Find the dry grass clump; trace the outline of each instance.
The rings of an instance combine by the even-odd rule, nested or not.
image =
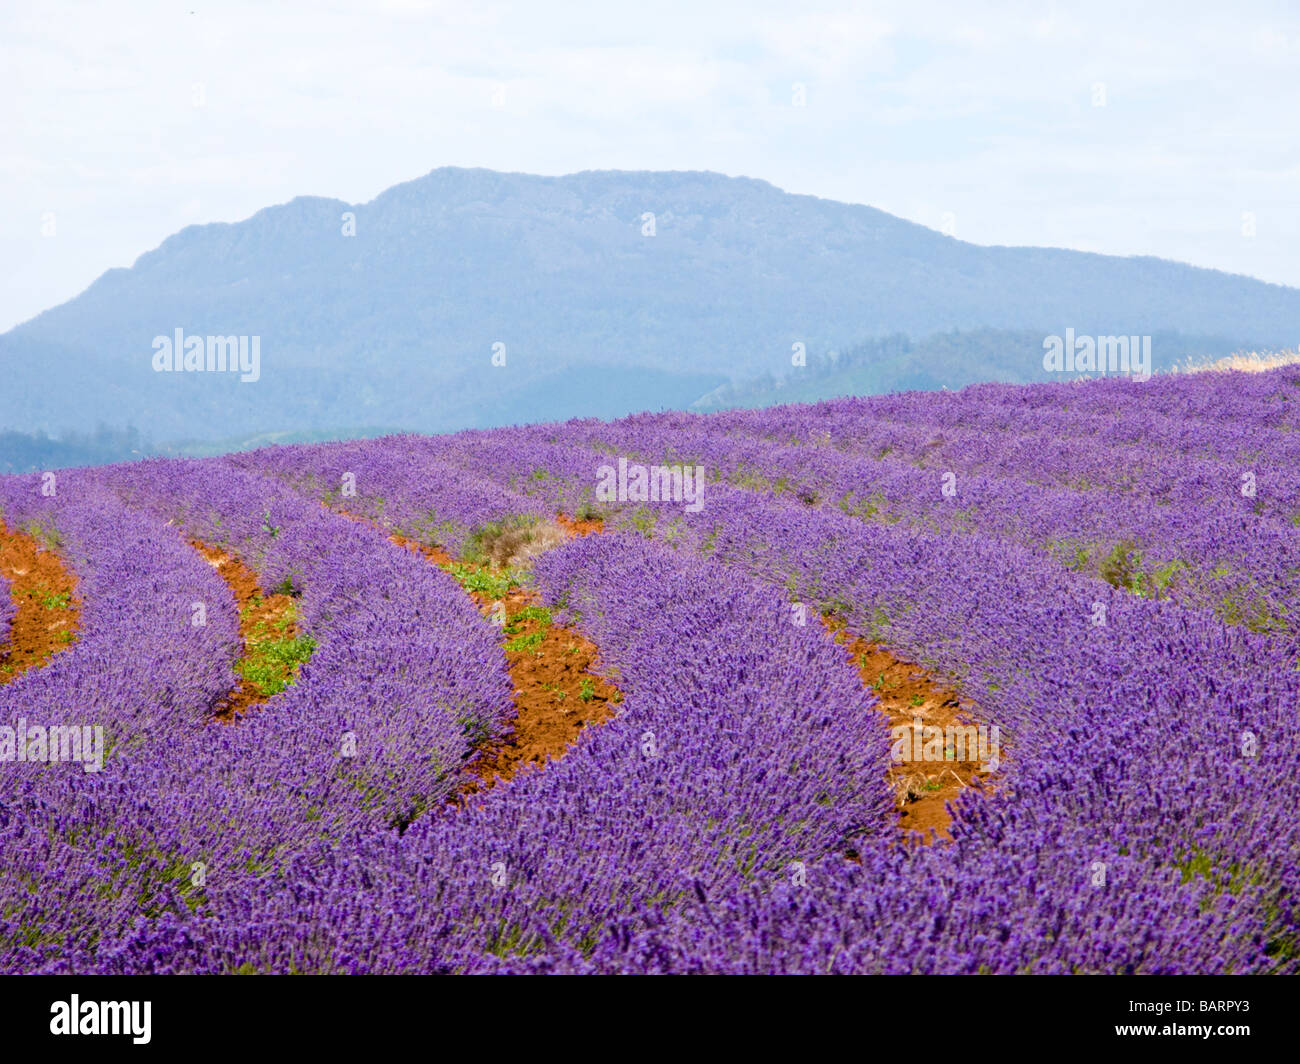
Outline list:
[[[547,520],[524,526],[490,529],[480,534],[475,545],[477,558],[482,563],[501,569],[526,568],[531,559],[567,541],[568,533],[554,520]]]
[[[904,808],[911,803],[925,798],[942,789],[945,777],[951,777],[962,788],[968,786],[950,767],[935,775],[930,775],[920,772],[906,773],[900,772],[891,776],[890,784],[899,808]]]
[[[1265,352],[1239,352],[1222,358],[1198,363],[1189,358],[1186,363],[1175,368],[1174,372],[1192,373],[1234,370],[1248,372],[1262,372],[1294,364],[1300,364],[1300,350],[1295,351]]]

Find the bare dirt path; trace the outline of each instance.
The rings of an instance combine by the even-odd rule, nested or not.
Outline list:
[[[503,648],[514,687],[512,718],[508,735],[484,745],[466,765],[469,778],[454,800],[463,802],[468,796],[511,778],[527,764],[543,765],[564,755],[585,728],[611,720],[622,696],[615,686],[593,671],[598,661],[597,647],[578,632],[555,623],[535,592],[510,582],[506,572],[486,566],[458,565],[446,551],[394,534],[392,541],[457,574],[467,592],[484,613],[502,623]]]
[[[55,552],[44,548],[32,535],[8,528],[0,519],[0,572],[10,584],[9,591],[15,610],[7,637],[0,644],[0,685],[10,682],[27,670],[43,665],[55,654],[71,646],[81,622],[81,603],[76,594],[76,581]]]
[[[825,616],[822,621],[859,671],[863,684],[874,693],[891,730],[900,726],[914,729],[918,720],[922,726],[943,729],[979,725],[969,714],[972,707],[919,666],[904,661],[884,647],[853,636],[840,621]],[[944,750],[945,758],[938,760],[892,761],[888,777],[897,799],[900,829],[914,834],[915,840],[923,843],[950,838],[951,815],[946,806],[968,787],[987,787],[994,776],[978,758],[979,747],[972,745],[959,750],[956,746]],[[909,741],[906,748],[912,749],[916,744]]]
[[[243,652],[236,668],[242,674],[239,684],[213,706],[211,718],[229,724],[266,702],[296,675],[297,659],[303,650],[310,652],[296,622],[297,609],[294,599],[286,594],[263,595],[254,572],[233,556],[220,549],[192,540],[191,545],[213,566],[229,587],[238,605]]]

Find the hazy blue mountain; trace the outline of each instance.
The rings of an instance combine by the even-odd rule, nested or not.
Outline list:
[[[377,425],[425,431],[690,404],[721,387],[790,372],[791,344],[804,342],[811,360],[833,349],[899,333],[918,339],[949,330],[1016,330],[1034,333],[1144,334],[1170,330],[1220,337],[1233,346],[1290,346],[1300,337],[1300,290],[1149,258],[1120,258],[1041,248],[978,248],[871,208],[785,193],[764,182],[705,173],[589,172],[559,178],[442,168],[358,206],[320,198],[299,198],[238,223],[188,227],[126,269],[109,270],[80,296],[0,336],[0,429],[62,431],[94,425],[133,426],[155,442],[225,440],[272,432],[327,432],[338,426]],[[260,380],[245,384],[232,374],[153,372],[153,339],[179,328],[189,335],[260,336]],[[871,378],[883,389],[917,381],[953,385],[980,378],[980,340],[964,363],[960,351],[931,366],[923,344]],[[1007,351],[1013,370],[1024,358],[1029,376],[1040,370],[1041,349]],[[356,236],[342,236],[344,212],[355,214]],[[491,364],[496,343],[505,344],[505,366]],[[642,235],[645,213],[654,213],[655,236]]]
[[[781,378],[769,377],[719,387],[691,404],[689,408],[702,412],[730,408],[751,408],[902,390],[956,389],[980,382],[1028,383],[1062,378],[1045,371],[1042,365],[1044,332],[1040,330],[985,329],[943,332],[915,340],[903,333],[872,339],[826,355],[810,356],[806,369]],[[1161,372],[1230,355],[1241,346],[1223,337],[1189,335],[1170,330],[1151,334],[1151,370]]]

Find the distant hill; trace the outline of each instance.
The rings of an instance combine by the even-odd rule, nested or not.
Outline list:
[[[782,377],[770,377],[722,386],[691,403],[691,409],[704,412],[729,408],[751,408],[905,390],[956,389],[980,382],[1025,383],[1055,379],[1042,367],[1044,331],[1036,330],[979,329],[938,333],[915,340],[903,333],[874,339],[822,355],[810,356],[806,368]],[[1166,372],[1189,363],[1226,357],[1240,347],[1223,337],[1192,336],[1170,331],[1151,333],[1152,371]]]
[[[152,451],[133,427],[115,431],[101,425],[94,433],[69,432],[58,439],[49,438],[43,431],[28,433],[0,430],[0,474],[21,473],[47,469],[110,464],[143,457]]]
[[[1176,331],[1239,347],[1293,346],[1300,334],[1300,290],[1149,258],[1120,258],[1051,249],[975,247],[868,207],[788,194],[762,181],[695,172],[587,172],[559,178],[442,168],[360,205],[302,197],[241,222],[188,227],[126,269],[109,270],[81,295],[0,336],[0,429],[61,433],[101,422],[161,441],[220,441],[272,433],[331,433],[335,426],[378,425],[425,431],[691,405],[770,375],[773,380],[790,373],[792,344],[803,343],[811,361],[842,345],[903,334],[917,345],[859,370],[872,389],[963,384],[981,378],[980,353],[991,329],[1040,338],[1049,333],[1138,334]],[[260,380],[243,384],[235,374],[153,372],[154,337],[184,334],[260,337]],[[1041,370],[1041,347],[1027,342],[1005,351],[1006,379],[1033,379]],[[940,359],[925,338],[952,330],[976,333],[975,347]],[[355,236],[343,236],[344,214],[355,215]],[[492,365],[495,344],[504,345],[505,365]]]

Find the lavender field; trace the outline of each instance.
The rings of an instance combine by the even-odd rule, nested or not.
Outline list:
[[[0,577],[0,670],[30,611],[78,610],[76,632],[0,678],[0,971],[28,973],[695,972],[726,973],[1295,973],[1300,949],[1300,366],[1255,373],[1217,372],[880,396],[704,415],[677,413],[264,449],[210,459],[168,459],[0,478],[0,533],[67,571],[76,599]],[[898,723],[882,711],[890,685],[867,681],[867,648],[954,697],[909,696]],[[572,731],[497,780],[484,758],[507,756],[540,705]],[[959,719],[994,747],[963,755],[926,727]],[[591,668],[564,667],[580,638],[596,648]],[[929,800],[936,812],[919,830],[914,809]]]

